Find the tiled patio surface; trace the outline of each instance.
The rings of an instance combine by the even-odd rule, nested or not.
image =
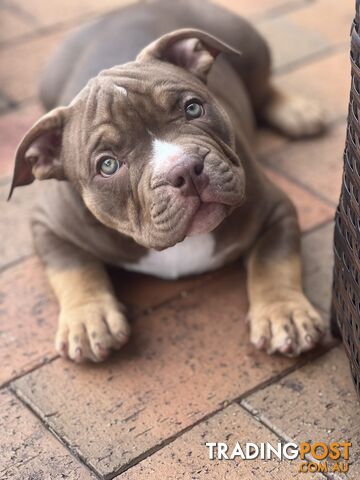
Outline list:
[[[129,2],[118,0],[66,0],[46,1],[0,0],[0,199],[2,203],[0,220],[0,479],[7,479],[177,479],[309,479],[343,478],[354,480],[360,478],[360,406],[356,399],[343,348],[339,345],[297,359],[269,356],[251,347],[245,319],[247,303],[242,265],[236,264],[215,273],[176,282],[167,282],[139,275],[112,272],[119,297],[130,307],[133,335],[128,346],[104,364],[78,366],[57,357],[53,345],[58,309],[39,261],[34,255],[27,221],[37,185],[17,190],[11,203],[6,204],[15,148],[22,135],[42,111],[36,98],[37,78],[49,54],[70,29],[85,20]],[[324,0],[217,0],[221,4],[252,19],[267,38],[273,49],[276,82],[320,100],[327,109],[330,125],[327,135],[317,139],[290,142],[268,131],[259,132],[258,157],[270,178],[289,194],[298,209],[302,229],[306,289],[313,302],[328,316],[330,299],[333,218],[340,188],[350,77],[348,36],[354,11],[352,1]],[[256,442],[352,440],[350,473],[345,477],[297,473],[296,461],[210,462],[204,442],[232,440]]]

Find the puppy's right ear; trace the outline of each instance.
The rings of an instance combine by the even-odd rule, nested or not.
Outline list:
[[[20,144],[16,152],[14,172],[8,200],[11,198],[14,188],[32,183],[35,178],[41,180],[51,178],[55,178],[61,180],[65,180],[66,178],[61,159],[61,149],[64,126],[69,115],[70,107],[58,107],[41,117],[25,135]]]

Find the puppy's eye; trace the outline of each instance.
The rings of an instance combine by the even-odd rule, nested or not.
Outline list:
[[[98,163],[98,170],[100,174],[104,177],[109,177],[113,175],[119,170],[120,166],[120,162],[116,159],[108,156],[105,156],[101,158],[101,159]]]
[[[204,109],[202,105],[199,101],[195,100],[191,100],[185,104],[185,115],[188,120],[190,120],[198,118],[203,115],[204,111]]]

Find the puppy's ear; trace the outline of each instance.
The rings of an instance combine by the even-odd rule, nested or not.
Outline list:
[[[238,55],[242,55],[239,51],[235,49],[218,39],[202,31],[195,29],[180,29],[167,34],[161,37],[144,48],[137,57],[138,62],[149,61],[156,59],[174,64],[189,71],[204,81],[205,81],[217,55],[222,52]]]
[[[15,159],[15,164],[13,178],[8,200],[11,198],[14,188],[32,183],[35,178],[41,180],[51,178],[62,180],[66,179],[61,159],[61,150],[63,129],[69,113],[69,107],[59,107],[42,116],[25,135],[17,149]]]

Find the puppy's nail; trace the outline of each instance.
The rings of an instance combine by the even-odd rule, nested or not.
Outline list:
[[[121,331],[116,334],[116,338],[123,343],[125,343],[127,342],[129,338],[129,334],[125,332],[121,332]]]
[[[292,339],[288,337],[285,341],[281,348],[278,350],[282,353],[292,353],[293,351],[293,344]]]
[[[305,336],[305,340],[308,345],[311,346],[315,345],[315,343],[312,337],[308,334]]]
[[[100,355],[102,359],[106,358],[109,354],[109,350],[101,344],[100,343],[96,343],[96,348],[98,351],[99,357]]]
[[[67,343],[65,342],[61,342],[59,346],[59,352],[60,356],[65,357],[67,353]]]
[[[75,351],[75,360],[76,362],[80,362],[82,360],[83,354],[81,347],[77,347]]]
[[[259,339],[259,340],[256,345],[259,350],[266,350],[268,343],[267,338],[263,336]]]

